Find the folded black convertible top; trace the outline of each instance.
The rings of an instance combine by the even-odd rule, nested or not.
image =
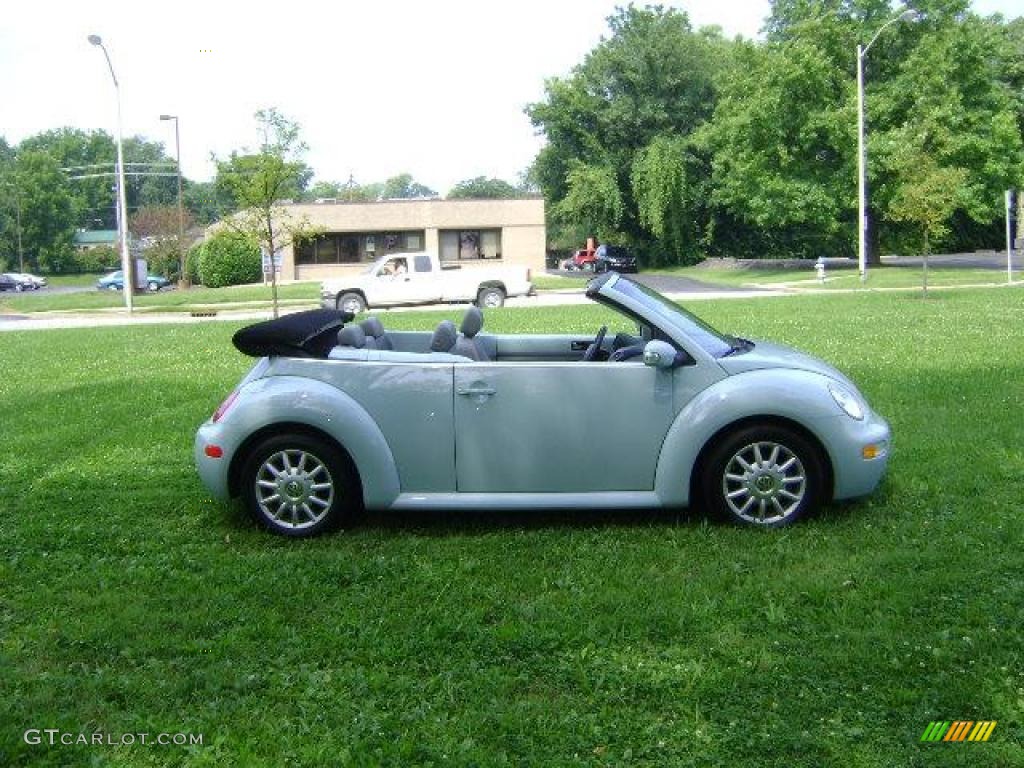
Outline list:
[[[315,309],[286,315],[277,319],[257,323],[241,329],[234,334],[232,341],[235,347],[244,354],[255,357],[273,356],[325,358],[336,342],[337,331],[355,317],[352,313],[328,309]]]

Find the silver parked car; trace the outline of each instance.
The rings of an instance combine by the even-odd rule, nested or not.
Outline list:
[[[469,308],[459,334],[450,320],[431,332],[386,332],[375,317],[356,325],[349,314],[320,309],[249,327],[236,334],[235,345],[260,359],[196,435],[195,458],[202,481],[217,498],[241,496],[254,518],[274,533],[307,537],[334,526],[354,509],[672,508],[695,503],[736,522],[764,527],[787,525],[832,499],[848,499],[872,493],[886,471],[891,430],[847,377],[823,361],[779,345],[725,336],[655,292],[612,271],[590,281],[588,297],[621,313],[623,327],[613,334],[603,327],[594,335],[484,334],[481,310]]]

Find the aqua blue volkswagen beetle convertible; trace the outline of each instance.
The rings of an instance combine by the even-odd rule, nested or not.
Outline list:
[[[233,339],[237,348],[260,359],[196,435],[195,458],[202,481],[217,498],[240,496],[255,519],[273,532],[294,537],[315,535],[336,525],[355,509],[570,509],[680,507],[695,503],[736,522],[761,527],[786,526],[827,502],[871,494],[885,473],[891,430],[847,377],[823,361],[779,345],[723,335],[655,292],[612,271],[589,282],[586,296],[622,314],[622,328],[598,330],[594,336],[485,333],[481,311],[471,306],[458,329],[448,320],[432,330],[389,332],[373,317],[356,324],[351,314],[319,309],[242,329]]]

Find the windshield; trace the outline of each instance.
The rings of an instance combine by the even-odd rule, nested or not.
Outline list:
[[[660,325],[674,327],[681,330],[704,350],[715,357],[721,357],[729,354],[736,349],[736,341],[720,333],[702,320],[680,306],[672,302],[648,287],[625,279],[619,279],[614,286],[614,290],[644,305],[652,318],[665,321]]]

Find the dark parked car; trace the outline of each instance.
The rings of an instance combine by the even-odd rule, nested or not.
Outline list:
[[[602,245],[596,250],[594,268],[596,272],[605,272],[612,270],[623,273],[628,272],[638,272],[636,256],[630,254],[627,249],[622,246],[610,245]]]
[[[0,291],[10,291],[21,292],[27,290],[32,290],[36,287],[31,282],[26,281],[15,275],[14,274],[0,274]]]

